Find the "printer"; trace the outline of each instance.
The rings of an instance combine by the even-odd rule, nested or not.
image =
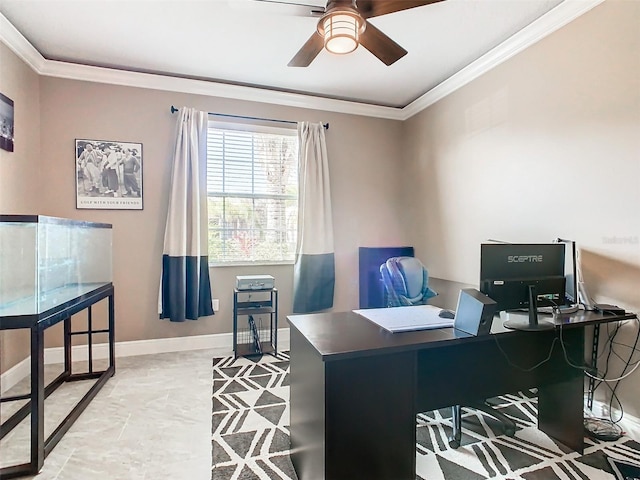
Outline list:
[[[241,276],[236,276],[236,288],[239,290],[267,290],[275,288],[275,280],[273,276],[269,275],[245,275]]]

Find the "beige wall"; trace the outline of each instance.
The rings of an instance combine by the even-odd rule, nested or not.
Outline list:
[[[393,198],[397,197],[396,164],[401,146],[401,122],[200,96],[43,77],[41,81],[42,142],[44,187],[40,195],[43,214],[109,223],[113,224],[114,285],[116,289],[117,341],[138,340],[230,332],[232,325],[232,295],[236,274],[274,274],[280,293],[280,326],[286,326],[286,316],[292,309],[292,266],[225,268],[211,268],[213,296],[220,299],[220,312],[213,317],[182,323],[171,323],[157,319],[157,298],[170,176],[170,161],[176,117],[170,113],[170,106],[186,105],[207,111],[273,118],[330,122],[327,139],[332,187],[337,277],[336,282],[335,310],[355,309],[358,305],[357,247],[405,243]],[[74,143],[75,138],[102,139],[143,143],[144,159],[144,211],[126,211],[75,210]],[[49,346],[59,345],[59,337],[46,339]]]
[[[0,149],[0,214],[36,213],[41,205],[39,171],[41,162],[40,147],[40,113],[39,78],[37,74],[20,60],[0,41],[0,92],[14,101],[14,152],[8,152]],[[28,331],[5,331],[0,333],[0,372],[6,371],[27,356],[28,346]]]
[[[404,123],[406,181],[404,218],[412,242],[433,275],[477,284],[479,273],[479,243],[490,238],[509,241],[544,242],[559,237],[576,240],[580,249],[585,280],[597,301],[614,303],[640,312],[640,85],[640,2],[610,0]],[[626,412],[640,418],[640,372],[623,382],[619,390]],[[627,325],[618,340],[633,345],[637,323]],[[626,357],[629,351],[617,348]]]

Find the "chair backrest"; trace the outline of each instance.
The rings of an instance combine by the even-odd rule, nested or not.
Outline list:
[[[391,257],[379,267],[386,296],[386,306],[393,306],[418,305],[423,303],[428,299],[438,294],[428,287],[428,272],[422,263],[416,257]]]

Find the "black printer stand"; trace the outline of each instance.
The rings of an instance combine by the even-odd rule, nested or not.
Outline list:
[[[266,353],[276,355],[277,349],[278,293],[276,288],[264,289],[240,290],[236,288],[234,292],[233,327],[233,343],[234,359],[240,356],[248,356],[261,355]]]

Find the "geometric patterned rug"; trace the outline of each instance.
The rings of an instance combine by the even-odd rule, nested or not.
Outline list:
[[[289,367],[289,352],[279,352],[277,356],[268,355],[247,358],[241,357],[235,360],[231,357],[213,358],[213,396],[212,455],[213,461],[212,480],[227,480],[282,479],[293,480],[297,478],[289,457]]]
[[[490,403],[511,418],[518,426],[514,437],[504,436],[498,422],[473,410],[464,410],[461,446],[457,450],[448,447],[448,438],[452,430],[449,408],[417,415],[416,480],[475,480],[486,479],[509,480],[616,480],[607,460],[607,456],[640,465],[640,443],[625,436],[613,442],[604,442],[585,437],[585,452],[581,456],[536,429],[536,396],[530,392],[516,395],[505,395],[491,399]],[[289,352],[279,352],[277,357],[270,355],[248,358],[213,358],[212,480],[298,480],[289,458]]]

